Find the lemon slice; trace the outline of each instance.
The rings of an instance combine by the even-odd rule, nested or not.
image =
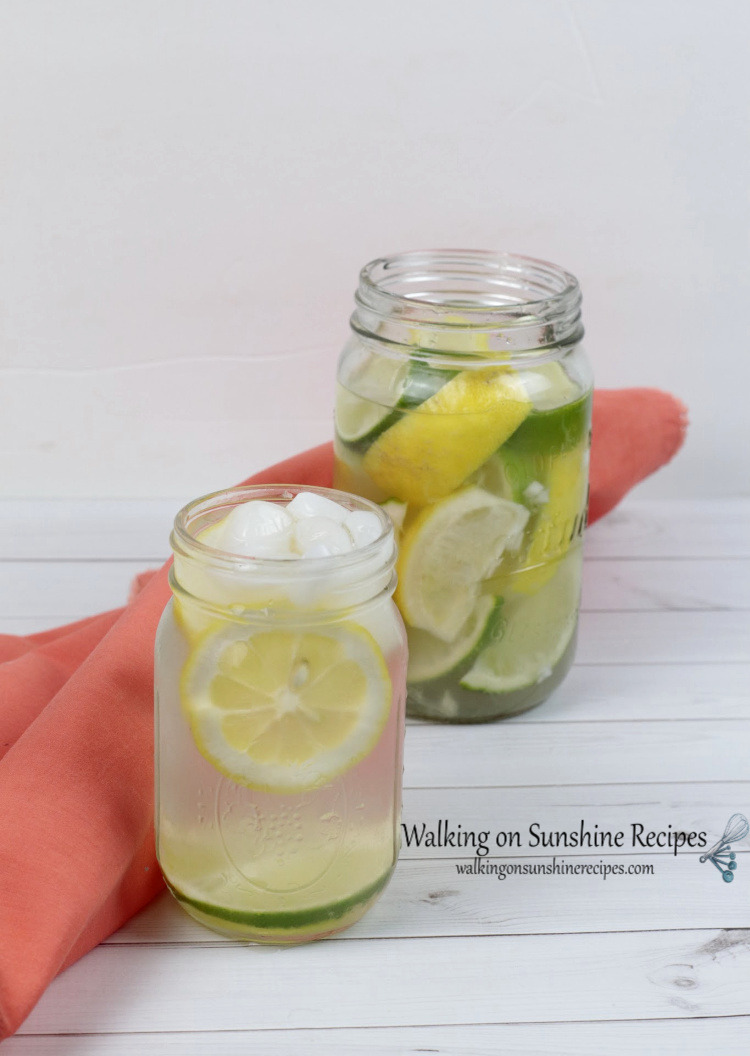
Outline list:
[[[453,642],[476,607],[482,580],[495,570],[506,548],[514,549],[518,546],[529,515],[524,507],[492,494],[478,487],[469,487],[420,512],[411,523],[406,525],[401,541],[398,569],[399,582],[395,597],[404,618],[412,627],[424,630],[446,642]]]
[[[437,392],[381,433],[368,449],[363,462],[364,470],[388,496],[421,506],[444,498],[464,482],[516,429],[530,412],[532,405],[517,375],[505,367],[492,367],[461,372],[442,385]]]
[[[373,749],[388,719],[391,696],[391,681],[381,651],[370,633],[350,622],[318,629],[251,630],[240,624],[223,625],[220,631],[207,635],[195,647],[183,670],[181,688],[183,705],[198,749],[216,768],[240,785],[275,793],[293,792],[319,787],[349,769]]]
[[[392,499],[381,503],[381,507],[389,516],[393,525],[397,538],[399,538],[404,526],[404,523],[408,509],[408,504]]]
[[[552,566],[553,576],[535,595],[507,597],[503,609],[503,634],[479,654],[474,664],[461,680],[461,687],[495,693],[504,693],[526,688],[549,677],[571,642],[576,627],[578,602],[580,593],[580,561],[568,560]]]

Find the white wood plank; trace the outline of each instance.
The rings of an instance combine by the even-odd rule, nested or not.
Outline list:
[[[706,664],[688,663],[683,664],[648,665],[574,666],[563,683],[542,706],[506,721],[513,723],[644,720],[750,718],[750,664]]]
[[[506,725],[567,722],[649,721],[750,718],[750,667],[746,664],[690,664],[674,664],[574,666],[564,682],[543,705],[506,721]],[[32,634],[58,626],[59,618],[28,618],[0,619],[0,634]]]
[[[721,558],[750,557],[750,499],[645,501],[626,498],[622,504],[590,528],[586,538],[586,554],[591,558]]]
[[[157,560],[168,554],[168,538],[174,515],[191,496],[168,499],[97,499],[84,500],[0,499],[0,558],[115,558]],[[643,501],[626,498],[622,505],[591,527],[587,535],[586,551],[589,558],[750,558],[750,500]]]
[[[469,876],[458,872],[470,859],[400,860],[393,879],[380,900],[357,925],[341,935],[342,941],[416,937],[551,934],[703,928],[745,928],[750,926],[745,872],[750,872],[750,852],[739,852],[738,881],[728,886],[710,862],[700,864],[698,854],[579,855],[563,851],[554,856],[556,866],[597,867],[608,866],[654,870],[651,874],[571,874],[509,873],[501,880],[495,870],[553,865],[552,855],[488,857],[482,861],[488,873]],[[232,942],[192,921],[167,892],[105,942],[110,946],[168,944],[172,945],[221,946]]]
[[[411,724],[406,731],[405,764],[405,784],[410,787],[477,787],[536,786],[721,781],[746,780],[750,755],[750,724],[745,720],[705,721],[678,721],[511,724],[501,723],[483,725],[480,737],[475,726]]]
[[[586,562],[584,573],[582,607],[584,611],[750,610],[750,561],[739,560],[729,561],[607,561]],[[57,615],[63,618],[73,618],[91,614],[121,604],[126,597],[130,583],[137,573],[148,568],[158,568],[162,562],[125,560],[115,561],[24,561],[0,562],[0,617],[23,617]]]
[[[750,609],[750,561],[741,559],[729,560],[682,559],[673,561],[632,559],[627,561],[602,560],[584,562],[583,586],[581,606],[583,611],[620,611],[719,610]]]
[[[58,978],[21,1028],[21,1033],[229,1030],[480,1023],[679,1018],[747,1014],[750,989],[750,931],[679,931],[539,936],[331,941],[287,949],[264,947],[99,947]]]
[[[721,834],[728,816],[740,809],[750,814],[750,781],[701,787],[661,785],[506,789],[406,789],[404,797],[404,824],[436,826],[441,819],[466,832],[519,830],[521,848],[491,846],[486,861],[550,861],[553,852],[559,860],[654,865],[653,876],[526,876],[466,876],[458,873],[455,863],[465,863],[467,851],[459,848],[415,846],[404,841],[395,877],[381,901],[346,938],[428,935],[505,934],[704,927],[744,927],[750,925],[750,914],[742,883],[718,898],[725,885],[711,863],[699,863],[699,851],[680,851],[677,856],[657,849],[631,848],[631,824],[639,821],[647,831],[705,831],[711,843]],[[107,940],[110,944],[167,942],[217,945],[228,941],[194,923],[169,896],[163,896]],[[528,829],[535,820],[547,831],[575,831],[583,818],[591,830],[624,831],[626,848],[589,850],[533,848]],[[750,837],[734,846],[741,858],[739,876],[744,877],[745,864],[750,868]],[[669,897],[679,889],[679,900]]]
[[[671,607],[667,612],[583,612],[581,616],[577,663],[750,662],[750,611],[673,611]],[[12,618],[26,619],[42,617],[49,620],[48,626],[78,618],[124,603],[132,576],[150,563],[134,562],[80,564],[11,562],[0,565],[0,617],[12,621],[4,625],[13,628]],[[689,564],[682,576],[689,576]]]
[[[597,612],[581,614],[576,661],[581,664],[642,663],[673,663],[692,662],[729,663],[750,661],[750,612]]]
[[[130,1056],[139,1051],[154,1056],[247,1056],[252,1053],[274,1056],[411,1056],[421,1053],[439,1053],[443,1056],[629,1056],[637,1053],[665,1056],[705,1056],[710,1053],[720,1053],[724,1056],[746,1056],[750,1016],[699,1019],[604,1022],[504,1024],[348,1029],[227,1031],[187,1033],[96,1035],[17,1036],[4,1043],[3,1056]]]

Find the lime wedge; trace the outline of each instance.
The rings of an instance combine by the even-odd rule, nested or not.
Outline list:
[[[533,410],[503,446],[502,450],[517,457],[535,458],[544,455],[557,455],[573,449],[583,441],[590,427],[591,399],[590,394],[586,394],[573,402],[547,410]]]
[[[535,411],[548,411],[572,402],[582,395],[581,388],[572,380],[559,362],[548,362],[519,372],[519,376],[533,405]]]
[[[338,435],[344,443],[363,452],[386,430],[396,423],[402,416],[399,412],[417,407],[431,397],[456,374],[457,370],[445,370],[419,362],[372,355],[347,379],[347,386],[338,383],[335,406],[335,422]]]
[[[565,652],[575,631],[580,590],[580,564],[577,552],[571,554],[570,560],[560,562],[552,578],[533,595],[507,595],[503,612],[503,634],[479,654],[471,668],[459,682],[463,688],[494,693],[506,693],[532,686],[548,677]]]
[[[453,642],[448,643],[422,630],[407,627],[409,649],[408,682],[426,682],[469,667],[480,651],[485,648],[496,633],[499,627],[503,601],[489,596],[483,596]]]

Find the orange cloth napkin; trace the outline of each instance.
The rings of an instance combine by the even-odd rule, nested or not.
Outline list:
[[[125,608],[29,637],[0,636],[0,1015],[0,1039],[16,1031],[53,977],[113,932],[163,888],[154,852],[153,819],[153,646],[157,623],[170,594],[164,565]],[[686,427],[685,409],[675,398],[655,390],[635,389],[595,392],[591,468],[590,521],[609,511],[634,484],[668,461],[680,447]],[[254,475],[247,483],[332,484],[332,447],[329,442]]]

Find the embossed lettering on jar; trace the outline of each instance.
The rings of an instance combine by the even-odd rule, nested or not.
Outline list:
[[[400,546],[396,598],[407,628],[409,648],[407,714],[445,721],[478,722],[518,713],[542,702],[566,675],[575,654],[588,483],[592,376],[582,347],[581,296],[576,278],[555,265],[515,255],[472,251],[413,252],[372,262],[361,271],[350,338],[339,360],[335,418],[335,485],[377,501],[392,517]]]

